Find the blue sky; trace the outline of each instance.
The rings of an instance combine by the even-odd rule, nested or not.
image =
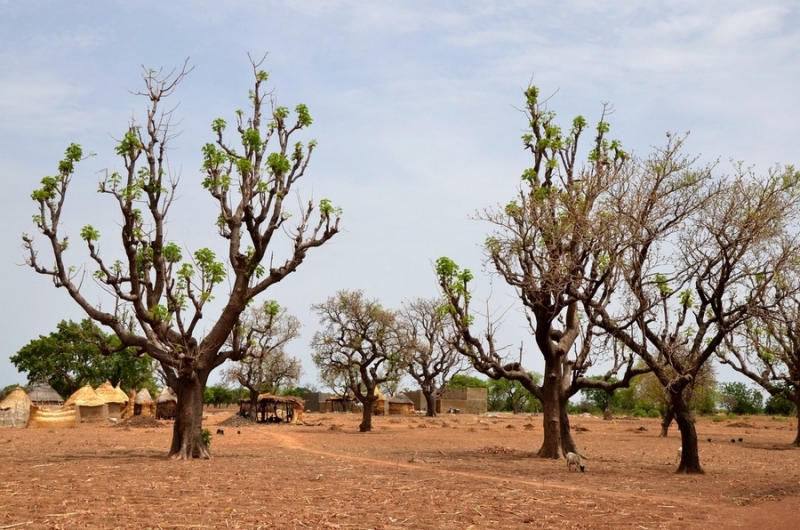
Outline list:
[[[508,202],[529,159],[521,147],[523,90],[531,81],[553,95],[551,106],[567,124],[577,113],[598,120],[602,101],[613,104],[612,135],[640,156],[664,142],[666,132],[692,131],[687,149],[705,161],[720,159],[719,172],[728,171],[731,160],[742,160],[764,173],[776,163],[797,163],[800,143],[800,8],[792,1],[627,1],[583,0],[498,2],[358,1],[73,2],[0,0],[0,211],[2,254],[0,277],[4,318],[0,320],[0,387],[25,380],[7,359],[31,340],[53,331],[60,320],[84,318],[65,293],[23,265],[20,234],[34,232],[30,194],[44,175],[52,174],[68,143],[75,142],[99,155],[82,164],[69,200],[65,228],[73,234],[86,222],[100,227],[106,252],[116,252],[112,235],[115,219],[109,200],[94,193],[101,169],[120,169],[112,148],[132,115],[142,115],[144,102],[130,93],[141,87],[141,66],[171,70],[188,58],[194,69],[173,97],[182,134],[173,141],[170,163],[181,175],[180,197],[171,218],[170,237],[190,249],[217,244],[213,204],[200,187],[200,147],[212,138],[209,125],[218,116],[232,121],[235,109],[244,108],[253,75],[246,55],[263,56],[278,102],[291,108],[301,102],[307,104],[315,121],[305,138],[320,142],[300,190],[303,199],[327,197],[344,209],[343,232],[309,256],[298,272],[264,295],[284,305],[304,323],[303,336],[288,348],[305,366],[304,382],[316,384],[308,343],[318,323],[308,307],[343,289],[359,289],[391,308],[403,301],[437,294],[431,262],[444,254],[476,272],[476,297],[486,299],[503,322],[500,340],[513,345],[524,344],[526,365],[541,372],[541,365],[511,292],[483,272],[480,244],[491,227],[469,218],[480,209]],[[68,254],[75,265],[87,262],[76,244]]]

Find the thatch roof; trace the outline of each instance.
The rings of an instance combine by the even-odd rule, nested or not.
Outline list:
[[[128,396],[121,388],[119,382],[115,388],[115,392],[121,397],[119,398],[123,400],[122,403],[128,403],[130,400]]]
[[[98,396],[106,403],[116,403],[121,404],[127,402],[127,396],[123,399],[117,392],[115,388],[111,384],[108,380],[95,390]]]
[[[404,394],[400,394],[398,395],[392,396],[387,399],[387,402],[391,404],[409,404],[413,405],[413,401],[409,397]]]
[[[143,388],[135,395],[134,403],[140,405],[151,403],[153,402],[150,392],[147,388]]]
[[[65,405],[72,405],[90,407],[104,406],[106,403],[95,391],[91,386],[87,384],[72,394],[65,403]]]
[[[374,392],[374,394],[378,401],[382,401],[381,400],[385,401],[386,399],[384,395],[378,387],[376,385]]]
[[[46,381],[41,381],[32,384],[28,395],[32,403],[37,404],[51,404],[64,405],[64,400]]]
[[[17,386],[0,404],[0,427],[14,427],[21,428],[26,426],[28,422],[30,413],[31,402],[27,394],[21,387]]]
[[[280,404],[296,404],[303,408],[305,402],[303,399],[295,396],[281,396],[270,394],[259,394],[258,399],[258,403],[266,403],[271,404],[275,403]]]
[[[177,402],[177,396],[172,393],[169,387],[164,387],[159,395],[156,400],[157,404],[168,402]]]

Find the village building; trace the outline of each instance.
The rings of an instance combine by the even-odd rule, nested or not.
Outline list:
[[[23,428],[27,426],[30,415],[31,401],[27,393],[18,385],[0,404],[0,428],[8,427],[9,428]]]
[[[98,423],[107,421],[108,415],[108,409],[106,403],[96,392],[91,386],[87,384],[72,394],[65,403],[65,407],[74,406],[76,411],[76,423]]]

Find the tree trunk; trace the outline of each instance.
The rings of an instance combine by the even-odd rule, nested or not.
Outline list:
[[[561,447],[564,454],[571,452],[581,454],[571,435],[571,432],[567,408],[568,398],[562,400],[560,407],[560,429]]]
[[[687,404],[683,402],[680,395],[674,395],[674,400],[678,402],[672,406],[676,421],[681,433],[682,450],[680,463],[677,472],[689,474],[701,474],[705,471],[700,467],[697,436],[693,415]]]
[[[371,424],[373,403],[376,401],[375,398],[371,399],[368,397],[362,404],[362,420],[359,426],[359,431],[363,433],[364,432],[370,432],[372,429],[372,422]]]
[[[258,396],[259,394],[257,390],[251,388],[249,389],[250,397],[250,407],[248,413],[248,418],[254,421],[258,421],[258,409],[257,411],[258,403]]]
[[[800,447],[800,387],[796,393],[797,398],[795,402],[795,406],[797,411],[797,428],[796,437],[793,443],[792,442],[792,446],[796,447]]]
[[[538,457],[557,459],[561,458],[561,420],[560,391],[561,387],[560,366],[559,362],[546,361],[544,378],[542,390],[543,398],[543,427],[544,437],[542,445],[537,454]]]
[[[208,374],[194,373],[190,376],[180,378],[177,391],[178,398],[172,440],[169,457],[174,459],[211,458],[209,450],[202,438],[202,420],[204,391]]]
[[[662,419],[661,426],[661,431],[659,437],[667,438],[669,428],[675,416],[673,408],[671,406],[667,406],[666,410]]]
[[[436,400],[433,392],[428,392],[422,391],[426,401],[426,417],[436,417]]]

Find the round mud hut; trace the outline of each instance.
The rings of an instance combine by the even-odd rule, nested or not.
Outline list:
[[[31,402],[34,405],[41,408],[61,408],[64,404],[64,399],[45,381],[40,381],[32,384],[28,395]]]
[[[387,400],[388,404],[388,415],[413,415],[415,410],[413,401],[407,396],[403,394],[389,397]]]
[[[136,395],[134,401],[134,416],[138,416],[153,417],[155,414],[155,404],[148,389],[143,387]]]
[[[0,428],[23,428],[27,426],[30,417],[31,401],[26,392],[18,385],[0,404]]]
[[[170,420],[175,419],[175,417],[177,406],[177,396],[172,393],[169,387],[164,387],[164,388],[155,401],[155,415],[156,419],[165,419]]]
[[[121,419],[121,411],[128,398],[124,394],[120,395],[114,386],[107,380],[95,390],[97,394],[107,405],[107,418],[117,421]]]
[[[108,408],[105,402],[90,385],[87,384],[71,395],[65,403],[65,406],[73,405],[75,407],[77,416],[76,421],[79,423],[98,423],[107,421],[108,415]]]

